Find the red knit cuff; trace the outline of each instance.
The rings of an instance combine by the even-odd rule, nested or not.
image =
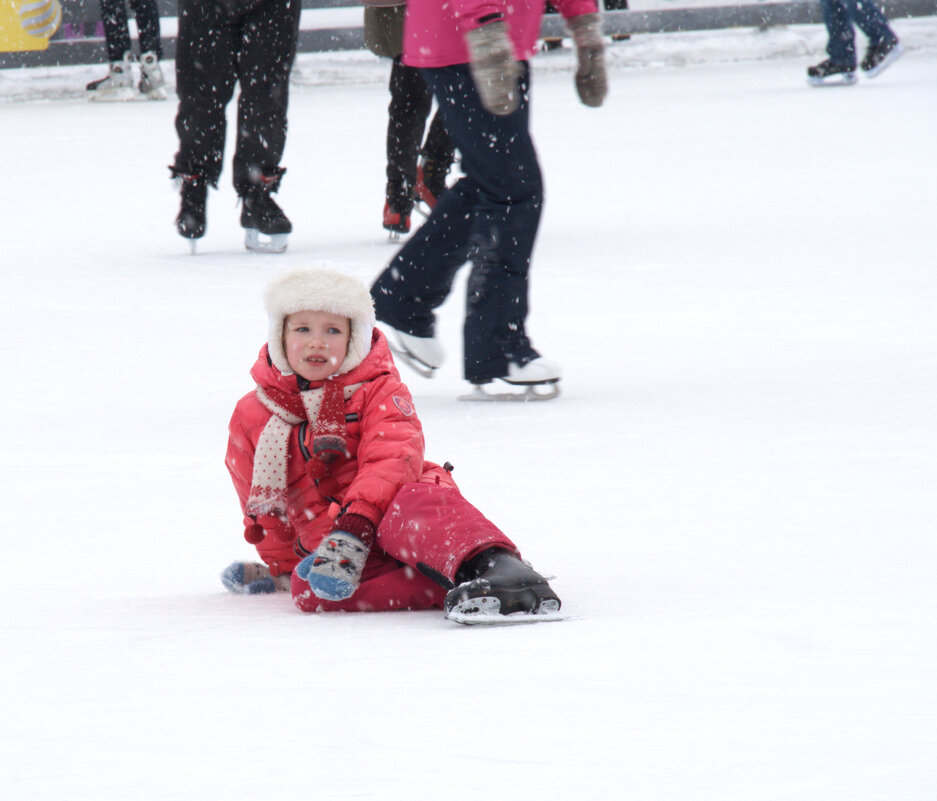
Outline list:
[[[372,544],[374,537],[376,528],[374,524],[365,517],[352,513],[346,513],[338,518],[335,522],[333,527],[333,531],[341,531],[357,537],[368,546]]]

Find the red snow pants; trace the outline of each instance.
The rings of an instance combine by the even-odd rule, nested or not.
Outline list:
[[[294,572],[291,581],[292,596],[297,607],[304,612],[334,611],[358,611],[417,610],[442,607],[445,595],[463,561],[490,547],[499,547],[517,553],[517,548],[506,535],[463,497],[457,488],[433,483],[414,482],[404,485],[395,497],[380,524],[358,588],[352,597],[342,601],[326,601],[315,596],[308,584]]]

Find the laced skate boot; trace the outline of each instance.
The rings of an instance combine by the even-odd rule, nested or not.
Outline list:
[[[807,68],[808,83],[812,86],[841,85],[851,85],[856,83],[855,66],[836,63],[828,59],[818,64]]]
[[[150,51],[142,54],[140,61],[141,65],[141,77],[138,90],[150,100],[167,100],[167,95],[164,77],[155,53]]]
[[[271,253],[283,253],[287,248],[287,239],[293,225],[271,196],[278,190],[280,181],[286,170],[281,168],[272,175],[259,175],[254,181],[238,190],[242,200],[241,226],[245,229],[245,246],[249,251]]]
[[[221,574],[222,583],[228,591],[237,594],[266,594],[290,590],[290,579],[289,575],[272,576],[267,566],[262,564],[236,561],[229,565]]]
[[[357,589],[369,551],[368,546],[357,537],[346,532],[336,531],[324,538],[314,553],[303,559],[295,569],[296,574],[302,579],[308,582],[313,593],[318,597],[325,600],[338,601],[351,597]]]
[[[192,240],[200,238],[204,235],[206,228],[207,183],[202,175],[180,173],[171,167],[175,177],[179,179],[181,184],[181,206],[176,221],[177,230],[181,237]]]
[[[122,60],[109,63],[108,76],[88,84],[86,88],[90,100],[101,102],[115,102],[133,100],[134,93],[131,54],[127,52]]]
[[[866,73],[868,78],[874,78],[887,68],[903,54],[904,50],[897,40],[890,40],[877,45],[870,45],[860,65],[861,69]]]
[[[435,337],[420,337],[405,333],[384,323],[378,323],[387,337],[389,347],[395,356],[424,377],[431,378],[444,360],[445,353],[441,345]]]
[[[545,578],[510,552],[496,547],[483,552],[463,565],[456,577],[457,586],[447,593],[444,603],[447,618],[460,622],[471,622],[471,618],[480,616],[491,617],[513,615],[547,615],[559,612],[561,602]]]

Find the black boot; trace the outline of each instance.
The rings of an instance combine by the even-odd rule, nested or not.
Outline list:
[[[855,66],[835,62],[828,59],[807,69],[808,83],[814,86],[819,86],[836,84],[849,85],[856,83]]]
[[[206,228],[206,213],[207,191],[208,186],[203,176],[196,174],[184,174],[171,168],[174,176],[181,181],[181,206],[176,221],[177,230],[181,236],[190,239],[198,239],[204,235]]]
[[[245,230],[245,247],[251,251],[267,253],[283,253],[287,248],[287,236],[292,230],[292,223],[271,196],[276,192],[285,169],[279,168],[271,175],[262,174],[248,183],[237,186],[237,191],[242,201],[242,209],[240,223]]]
[[[278,190],[280,181],[286,169],[279,169],[272,175],[260,175],[258,179],[237,188],[242,201],[241,226],[246,229],[256,229],[259,233],[267,235],[287,234],[292,231],[292,225],[290,221],[271,196]]]
[[[550,587],[546,579],[509,551],[493,548],[483,552],[463,565],[456,577],[458,585],[447,594],[444,604],[447,614],[454,613],[462,616],[499,614],[506,615],[518,612],[534,615],[559,611],[561,604],[560,600]]]

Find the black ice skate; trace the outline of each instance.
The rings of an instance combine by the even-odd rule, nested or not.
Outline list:
[[[447,619],[467,625],[537,622],[560,619],[559,613],[561,602],[544,577],[508,551],[494,548],[485,551],[464,565],[457,578],[465,579],[447,594],[444,604]]]
[[[851,85],[857,82],[854,66],[836,63],[828,59],[818,64],[807,68],[808,82],[811,86]]]
[[[268,253],[283,253],[287,248],[288,235],[292,230],[292,224],[271,196],[276,192],[285,169],[278,169],[274,175],[261,175],[247,185],[239,188],[238,192],[242,199],[242,210],[240,224],[245,230],[245,247],[250,251]]]
[[[207,183],[202,175],[194,174],[184,174],[170,166],[174,177],[180,181],[181,197],[181,206],[176,221],[178,233],[183,237],[190,240],[193,253],[195,249],[195,240],[203,236],[206,229],[206,217]]]
[[[892,64],[905,51],[896,39],[875,46],[870,45],[860,65],[862,69],[869,78],[874,78]]]

